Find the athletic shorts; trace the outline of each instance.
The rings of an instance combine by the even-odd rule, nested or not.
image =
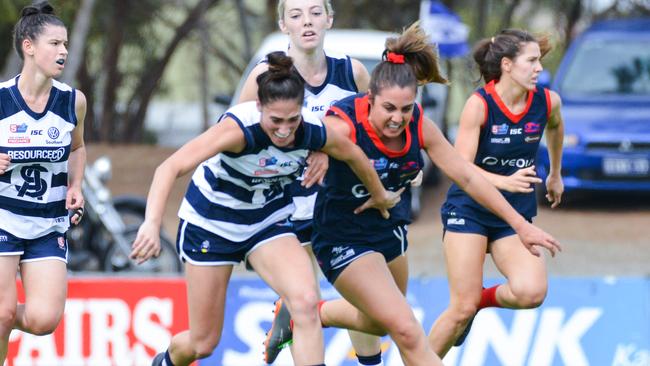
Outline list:
[[[313,232],[313,220],[295,220],[287,219],[289,223],[293,226],[293,230],[297,237],[301,245],[304,246],[311,244],[311,239]]]
[[[6,231],[0,229],[0,255],[7,256],[16,255],[20,256],[20,263],[52,259],[60,260],[67,263],[68,253],[68,245],[65,233],[53,232],[41,237],[33,239],[25,239],[19,238]]]
[[[257,248],[277,238],[285,236],[295,236],[291,226],[286,224],[284,221],[270,225],[257,233],[247,240],[240,242],[231,241],[184,220],[180,220],[176,244],[176,247],[181,261],[190,263],[196,265],[215,266],[222,265],[235,265],[243,261]]]
[[[441,218],[444,230],[443,229],[443,234],[448,231],[458,233],[477,234],[487,237],[488,243],[492,242],[505,237],[517,234],[514,229],[504,222],[504,225],[486,225],[468,216],[459,215],[454,212],[441,212]]]
[[[386,235],[380,240],[360,241],[362,240],[334,242],[325,238],[316,231],[312,238],[312,249],[323,273],[329,282],[333,284],[344,269],[357,259],[367,254],[375,252],[383,255],[387,263],[398,257],[406,252],[408,246],[407,235],[407,225],[395,227],[392,231],[392,235]]]

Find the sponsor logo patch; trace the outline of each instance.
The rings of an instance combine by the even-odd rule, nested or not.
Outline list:
[[[57,240],[58,245],[61,250],[65,250],[65,239],[62,237],[58,237]]]
[[[508,125],[504,123],[505,124],[497,125],[493,125],[491,130],[492,134],[497,135],[504,135],[508,133]]]
[[[448,218],[447,221],[447,225],[465,225],[465,221],[464,218]]]
[[[530,134],[539,133],[541,129],[541,125],[539,123],[531,122],[526,122],[524,126],[524,131],[526,134]]]
[[[511,142],[510,137],[501,137],[499,138],[491,138],[490,142],[496,144],[508,144]]]
[[[28,128],[27,124],[23,122],[23,123],[19,125],[17,124],[11,124],[10,127],[10,132],[13,133],[24,133],[26,132]]]

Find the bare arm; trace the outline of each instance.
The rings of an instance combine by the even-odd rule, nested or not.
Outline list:
[[[477,152],[481,127],[485,121],[486,107],[482,98],[474,94],[467,101],[461,114],[458,133],[455,144],[456,149],[466,161],[473,163]],[[541,179],[537,177],[533,166],[520,169],[512,175],[508,176],[501,175],[489,172],[474,165],[477,170],[496,187],[499,189],[512,192],[529,193],[533,191],[532,183],[541,183]]]
[[[551,113],[546,129],[546,138],[549,156],[550,166],[549,174],[546,180],[547,193],[546,197],[551,204],[552,209],[556,207],[560,204],[564,188],[561,175],[561,169],[562,153],[564,133],[564,125],[561,113],[561,100],[558,94],[554,91],[550,91],[551,103]]]
[[[268,70],[268,64],[263,62],[257,65],[253,68],[245,81],[240,94],[239,99],[236,103],[242,103],[248,101],[253,101],[257,99],[258,84],[256,79],[259,75]]]
[[[370,76],[367,69],[365,67],[359,60],[355,59],[351,59],[353,74],[355,82],[357,88],[360,93],[365,93],[368,89],[370,80]]]
[[[72,133],[71,153],[68,159],[68,188],[66,196],[66,209],[74,210],[84,207],[84,198],[81,191],[86,161],[86,151],[83,137],[84,133],[84,122],[87,108],[87,104],[85,96],[81,91],[76,90],[75,107],[75,112],[77,120],[77,124]],[[81,219],[81,214],[76,213],[72,216],[71,220],[72,224],[77,224]]]
[[[547,248],[553,256],[557,250],[561,250],[559,244],[553,237],[526,221],[505,199],[501,194],[479,171],[475,166],[467,161],[449,144],[440,131],[431,120],[424,118],[423,124],[424,148],[432,161],[449,177],[474,199],[483,206],[487,208],[503,219],[517,232],[526,248],[534,255],[541,255],[534,246],[541,246]]]
[[[403,188],[396,192],[390,192],[385,190],[376,172],[364,152],[348,138],[350,133],[349,126],[340,118],[336,116],[327,116],[324,121],[327,129],[327,143],[321,150],[336,159],[344,162],[349,165],[352,170],[357,176],[368,190],[372,197],[361,206],[354,211],[358,214],[368,208],[377,208],[381,213],[384,218],[388,218],[389,214],[388,210],[396,205],[399,201]]]
[[[159,235],[164,209],[170,192],[176,179],[194,169],[202,162],[223,151],[240,152],[245,148],[245,139],[242,131],[234,120],[230,118],[226,118],[183,146],[158,166],[155,172],[147,199],[145,219],[132,246],[131,258],[136,259],[141,263],[147,260],[152,256],[157,256],[160,251]]]

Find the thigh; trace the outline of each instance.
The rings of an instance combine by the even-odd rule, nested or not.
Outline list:
[[[189,320],[191,338],[194,340],[203,339],[207,337],[211,339],[218,338],[223,326],[226,292],[228,283],[233,269],[233,265],[197,265],[186,262],[185,269],[185,276],[187,285]]]
[[[21,262],[20,267],[21,277],[25,294],[25,304],[31,314],[35,311],[41,313],[46,313],[53,317],[60,317],[64,310],[67,292],[67,272],[66,263],[58,259],[44,259],[33,261]]]
[[[0,295],[0,304],[3,308],[8,307],[15,308],[17,300],[16,289],[16,276],[18,268],[19,258],[17,255],[2,255],[0,258]]]
[[[335,281],[334,286],[345,299],[372,319],[384,325],[393,321],[403,320],[407,317],[412,316],[412,311],[389,269],[383,256],[379,253],[368,253],[348,265]]]
[[[546,284],[547,271],[544,256],[537,257],[531,254],[523,245],[517,235],[512,235],[497,240],[491,244],[491,254],[494,262],[499,271],[512,283],[521,283],[522,286],[533,286],[542,284]]]
[[[262,279],[282,297],[288,298],[301,292],[308,288],[316,289],[315,277],[310,258],[308,254],[300,245],[297,239],[294,235],[276,237],[263,245],[257,247],[248,255],[247,259]]]
[[[460,300],[470,300],[479,302],[483,279],[483,267],[487,245],[487,237],[479,234],[474,234],[451,232],[445,232],[443,242],[451,299],[452,302]]]
[[[407,291],[408,279],[408,262],[407,255],[405,254],[397,257],[388,263],[388,268],[396,283],[401,292],[405,295]]]

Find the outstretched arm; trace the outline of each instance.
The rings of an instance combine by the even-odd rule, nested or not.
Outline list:
[[[551,103],[551,113],[546,129],[546,138],[549,156],[550,166],[549,174],[546,180],[546,187],[547,191],[546,198],[551,204],[551,208],[557,207],[560,203],[564,188],[561,175],[561,169],[562,153],[564,134],[564,125],[561,113],[561,100],[558,94],[554,91],[550,91]]]
[[[554,257],[556,250],[561,250],[559,243],[551,236],[528,222],[509,204],[501,194],[479,171],[475,166],[464,159],[448,142],[434,123],[425,117],[423,124],[424,147],[431,160],[449,177],[474,199],[479,203],[493,212],[509,224],[517,233],[528,250],[534,255],[539,256],[540,252],[534,246],[541,246],[548,249]]]
[[[346,123],[340,118],[336,116],[326,116],[324,121],[327,129],[327,141],[322,151],[336,159],[346,162],[368,190],[371,196],[369,200],[354,211],[358,214],[368,208],[377,208],[381,213],[384,218],[389,218],[389,214],[388,210],[396,205],[399,201],[404,188],[394,192],[386,191],[371,163],[363,151],[348,138],[350,131]]]
[[[160,249],[160,231],[164,209],[170,192],[176,179],[194,169],[203,161],[223,151],[240,152],[245,148],[245,140],[243,132],[232,118],[226,118],[183,146],[158,166],[155,172],[148,196],[145,216],[145,220],[141,225],[132,247],[131,258],[137,260],[141,264],[153,256],[158,256]]]

